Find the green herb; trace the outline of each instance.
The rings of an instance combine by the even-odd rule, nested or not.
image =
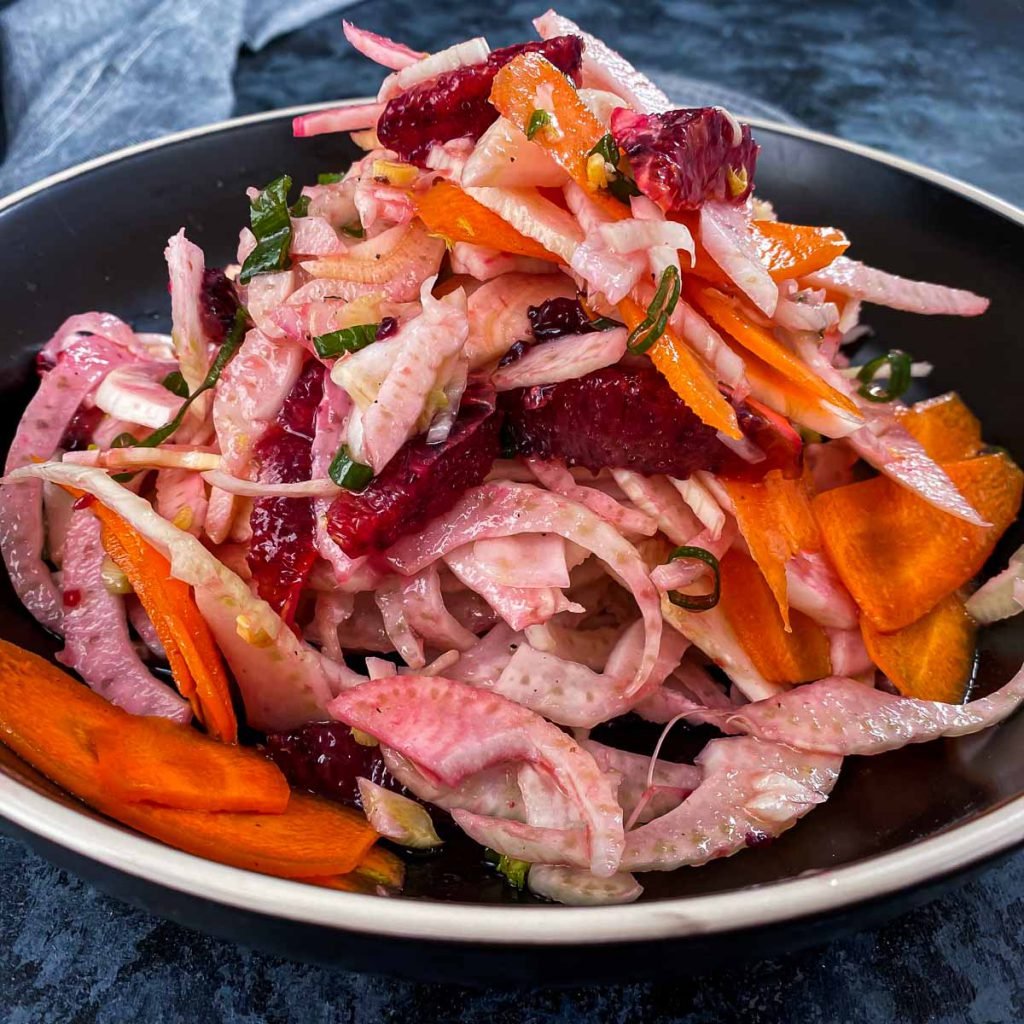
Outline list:
[[[679,559],[695,559],[703,562],[710,567],[714,575],[714,584],[710,593],[701,595],[690,595],[671,590],[667,595],[671,603],[686,610],[697,612],[709,610],[715,607],[719,602],[721,586],[719,561],[709,550],[695,546],[682,546],[676,548],[669,556],[668,563]]]
[[[588,325],[595,331],[602,332],[618,328],[624,325],[618,321],[607,317],[599,317],[589,321]]]
[[[640,191],[635,182],[630,178],[619,171],[615,177],[610,180],[607,187],[609,193],[621,202],[628,205],[631,197],[641,195]]]
[[[352,225],[346,225],[341,228],[342,232],[350,237],[359,238],[365,238],[366,234],[365,229],[358,222]]]
[[[522,891],[526,885],[527,876],[531,863],[504,855],[490,849],[485,849],[485,858],[487,862],[494,866],[496,871],[504,877],[509,885],[518,890]]]
[[[310,197],[306,195],[301,195],[297,201],[290,207],[290,216],[293,218],[302,218],[307,216],[310,202]]]
[[[861,383],[858,393],[870,401],[880,403],[889,402],[903,395],[910,387],[912,359],[909,354],[900,350],[894,349],[871,360],[862,367],[858,373],[857,378]],[[884,364],[889,364],[890,372],[888,381],[876,381],[875,376]]]
[[[620,161],[620,152],[612,134],[608,133],[600,138],[594,146],[588,153],[588,157],[592,155],[599,155],[608,163],[617,169]]]
[[[588,153],[588,157],[596,154],[600,156],[615,169],[615,173],[608,182],[607,189],[612,196],[628,206],[630,198],[641,194],[634,180],[620,167],[621,159],[621,152],[612,134],[608,133],[600,138],[594,146]]]
[[[357,325],[314,337],[313,344],[318,355],[322,358],[330,358],[337,357],[345,353],[352,353],[364,348],[376,340],[376,335],[380,324],[376,323]]]
[[[666,330],[669,319],[676,307],[680,294],[681,283],[679,270],[674,266],[668,266],[664,270],[657,290],[648,308],[646,317],[633,329],[627,340],[628,349],[635,354],[641,354],[649,350]]]
[[[343,180],[344,174],[340,172],[327,172],[318,174],[317,181],[319,185],[327,185],[337,183]]]
[[[131,432],[123,432],[114,437],[111,443],[111,447],[116,449],[136,446],[140,443]]]
[[[183,398],[187,398],[189,394],[189,388],[182,374],[178,371],[173,371],[166,376],[162,382],[162,386],[177,396]]]
[[[550,113],[542,109],[535,109],[532,112],[528,121],[526,133],[528,140],[532,140],[540,130],[552,124],[552,118]]]
[[[246,284],[257,274],[284,270],[290,266],[289,252],[292,239],[292,230],[287,197],[293,183],[289,175],[283,175],[269,184],[250,204],[250,222],[257,244],[245,261],[239,275],[239,283]]]
[[[347,446],[343,444],[334,457],[329,467],[328,474],[331,480],[339,486],[351,491],[363,491],[373,478],[373,472],[370,467],[357,462],[353,459]]]

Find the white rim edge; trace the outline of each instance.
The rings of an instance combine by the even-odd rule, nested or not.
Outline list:
[[[0,769],[0,814],[27,832],[130,876],[215,903],[302,923],[390,937],[475,943],[546,945],[630,942],[726,932],[796,920],[845,908],[943,877],[1005,851],[1024,840],[1024,795],[941,834],[853,864],[737,891],[606,908],[511,907],[385,899],[333,891],[240,870],[195,857],[74,810],[38,792]],[[953,177],[891,154],[816,131],[751,117],[751,125],[863,156],[954,191],[1024,226],[1024,210],[988,192]],[[364,100],[357,98],[275,110],[222,121],[129,146],[56,173],[0,199],[0,211],[61,182],[140,153],[223,130]]]

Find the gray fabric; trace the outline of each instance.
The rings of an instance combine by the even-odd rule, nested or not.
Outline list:
[[[710,82],[663,71],[652,70],[647,72],[674,102],[682,106],[722,106],[738,117],[767,119],[792,124],[800,124],[798,120],[779,107],[738,91]]]
[[[0,172],[0,196],[65,167],[119,147],[230,116],[234,102],[232,79],[239,48],[243,43],[254,49],[310,20],[350,5],[350,0],[114,0],[18,0],[0,13],[0,61],[8,150]]]

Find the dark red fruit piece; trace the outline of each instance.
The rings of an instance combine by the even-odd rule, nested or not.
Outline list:
[[[633,175],[639,190],[669,214],[697,209],[707,200],[744,201],[753,187],[758,146],[752,139],[749,125],[742,125],[740,143],[734,143],[734,123],[717,107],[670,110],[660,114],[639,114],[625,108],[613,110],[611,125],[615,140],[628,156]]]
[[[683,479],[701,468],[732,477],[761,478],[769,469],[780,468],[788,474],[799,470],[800,448],[793,449],[788,436],[777,440],[778,426],[749,404],[739,404],[738,419],[747,436],[765,450],[766,459],[755,466],[744,461],[720,441],[715,430],[705,425],[673,391],[662,375],[651,365],[638,361],[603,368],[577,379],[503,393],[502,407],[506,414],[504,436],[514,453],[544,459],[564,459],[569,466],[581,466],[596,472],[603,468],[625,468],[646,474],[667,474]]]
[[[233,323],[239,304],[237,294],[233,283],[222,270],[214,268],[205,268],[203,277],[201,293],[201,312],[204,327],[210,340],[216,344],[222,343]]]
[[[479,385],[470,387],[463,397],[459,414],[445,442],[428,444],[423,435],[408,441],[362,492],[343,492],[333,503],[328,513],[328,532],[351,558],[385,549],[405,534],[418,530],[430,520],[450,509],[467,489],[482,482],[499,452],[499,418],[495,413],[494,393],[491,389]]]
[[[384,317],[379,324],[375,336],[375,341],[380,341],[388,339],[395,335],[398,329],[398,320],[393,317]]]
[[[81,603],[82,597],[82,593],[80,589],[76,588],[70,588],[63,591],[62,599],[64,608],[72,609],[76,607]]]
[[[381,143],[405,159],[423,167],[431,146],[459,138],[478,139],[499,116],[489,102],[492,82],[499,69],[521,53],[540,52],[560,70],[578,82],[583,50],[582,40],[575,36],[562,36],[546,40],[511,46],[492,51],[486,62],[457,69],[414,87],[388,102],[377,124],[377,133]]]
[[[90,406],[80,405],[68,423],[60,442],[59,447],[67,451],[78,451],[86,449],[91,442],[95,431],[99,425],[104,415],[103,410],[96,406]]]
[[[557,297],[544,301],[540,305],[528,307],[527,313],[534,339],[538,341],[547,340],[570,334],[585,333],[593,329],[589,318],[577,299],[566,297]]]
[[[356,742],[349,727],[341,722],[309,723],[291,733],[271,733],[266,738],[266,750],[293,787],[307,790],[350,806],[362,807],[356,779],[361,777],[396,791],[404,792],[403,788],[391,775],[384,764],[379,747],[362,745]]]
[[[287,622],[293,621],[301,589],[315,560],[312,502],[307,498],[264,498],[255,499],[250,519],[252,538],[247,559],[260,596],[279,612]],[[259,479],[263,482],[280,483],[299,482],[310,478],[315,413],[323,394],[323,365],[310,359],[283,405],[274,424],[269,427],[256,445],[255,453],[260,465]]]

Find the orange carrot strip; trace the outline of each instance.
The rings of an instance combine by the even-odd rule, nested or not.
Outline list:
[[[861,629],[865,646],[871,658],[904,696],[953,704],[964,701],[974,665],[976,627],[957,594],[951,594],[916,622],[894,633],[880,633],[866,618],[862,618]]]
[[[491,85],[490,102],[500,113],[525,133],[535,109],[543,109],[552,116],[554,124],[537,132],[533,138],[589,196],[605,215],[617,220],[631,216],[629,208],[594,183],[589,176],[587,166],[591,150],[606,133],[605,128],[580,98],[571,82],[541,54],[527,53],[519,56],[501,68]]]
[[[503,252],[559,263],[561,258],[546,249],[538,242],[522,234],[497,215],[450,182],[442,180],[436,182],[426,191],[414,196],[417,213],[431,234],[440,236],[449,242],[461,241],[488,247]]]
[[[197,717],[213,736],[227,743],[237,743],[237,721],[232,703],[229,683],[218,648],[187,584],[172,577],[168,560],[142,538],[140,534],[115,512],[97,502],[89,506],[101,521],[103,546],[125,574],[150,618],[167,655],[175,681],[183,695],[190,701]]]
[[[357,868],[351,873],[343,875],[301,878],[302,882],[341,891],[374,894],[382,887],[393,892],[400,891],[404,883],[405,873],[405,863],[394,854],[382,849],[378,846],[373,846],[367,853]]]
[[[759,568],[749,556],[734,548],[720,562],[721,597],[720,606],[742,645],[760,674],[769,682],[780,684],[792,684],[810,681],[828,676],[831,672],[828,638],[823,629],[807,616],[795,610],[790,613],[791,632],[786,631],[774,596]]]
[[[983,445],[980,421],[968,408],[957,393],[951,392],[946,394],[919,402],[908,408],[899,408],[896,413],[897,419],[925,448],[931,458],[941,463],[973,457],[980,451]]]
[[[850,399],[830,386],[801,360],[773,337],[770,332],[746,316],[732,300],[716,289],[703,286],[688,280],[683,284],[687,298],[739,344],[760,358],[794,385],[819,399],[856,414],[858,409]]]
[[[779,281],[801,277],[821,269],[828,265],[848,248],[850,243],[844,234],[836,228],[798,225],[781,222],[755,221],[751,225],[751,231],[759,257],[774,280]]]
[[[666,379],[674,391],[697,415],[703,422],[735,439],[742,438],[734,409],[719,390],[717,385],[694,352],[668,328],[648,353],[653,363]],[[625,298],[618,306],[627,326],[632,330],[646,318],[646,311],[630,298]]]
[[[812,498],[812,505],[826,548],[839,575],[865,615],[880,632],[899,631],[922,617],[979,571],[998,540],[1019,513],[1024,476],[1019,468],[1005,455],[987,455],[942,466],[963,496],[992,526],[982,527],[969,524],[933,507],[908,490],[883,477],[833,489]]]
[[[722,483],[732,500],[739,528],[754,560],[762,572],[776,600],[786,631],[791,628],[786,575],[786,562],[800,551],[814,552],[821,549],[821,537],[810,505],[810,496],[804,478],[786,479],[777,469],[768,473],[761,482],[754,483],[723,479]]]
[[[96,752],[98,776],[111,796],[129,803],[147,802],[166,807],[191,810],[253,812],[271,814],[283,813],[288,806],[290,790],[284,775],[274,763],[254,750],[221,743],[175,723],[163,719],[131,717],[116,728],[98,727],[92,731],[92,744]]]
[[[0,739],[34,768],[95,809],[124,824],[181,850],[226,864],[285,878],[343,875],[357,869],[378,837],[361,814],[321,799],[293,792],[284,814],[264,814],[183,810],[123,801],[110,792],[99,770],[95,742],[105,731],[145,727],[128,721],[134,717],[110,704],[44,659],[0,640]]]

